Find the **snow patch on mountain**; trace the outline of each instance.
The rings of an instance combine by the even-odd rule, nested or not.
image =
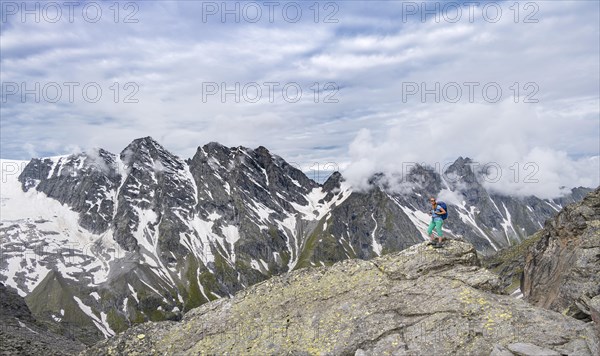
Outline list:
[[[387,194],[388,198],[398,205],[400,208],[406,215],[421,234],[421,236],[425,241],[430,240],[426,233],[427,228],[431,219],[430,215],[420,210],[415,209],[404,205],[400,202],[398,198],[391,195]]]
[[[237,226],[231,225],[221,227],[221,230],[226,240],[229,245],[229,259],[233,266],[235,265],[236,259],[235,244],[240,238],[239,231]]]
[[[293,202],[291,203],[295,210],[302,214],[303,219],[308,220],[320,220],[335,206],[340,204],[347,199],[352,191],[352,187],[346,182],[341,182],[339,191],[336,193],[334,198],[328,201],[323,199],[329,194],[320,187],[313,188],[311,192],[305,196],[308,205],[301,205]]]
[[[475,228],[480,234],[480,236],[485,238],[489,243],[492,248],[496,251],[498,251],[498,247],[496,245],[488,235],[485,231],[482,230],[480,226],[476,223],[475,218],[476,207],[471,205],[470,209],[466,209],[466,203],[463,202],[456,210],[459,215],[459,217],[463,222],[468,224]]]
[[[377,229],[378,225],[373,213],[372,212],[371,217],[375,224],[375,226],[371,234],[372,240],[372,247],[373,251],[378,255],[376,256],[380,256],[382,251],[382,247],[381,244],[378,243],[375,236]]]
[[[280,229],[287,232],[286,246],[290,254],[290,259],[288,263],[288,271],[291,271],[295,266],[297,264],[300,252],[300,243],[297,235],[296,222],[297,218],[293,215],[289,214],[286,218],[281,221],[275,219],[275,222]]]
[[[79,307],[86,315],[90,317],[90,318],[98,329],[103,333],[104,337],[108,339],[110,337],[114,336],[115,332],[111,328],[107,320],[105,313],[101,312],[101,317],[99,318],[97,317],[90,307],[85,304],[80,298],[74,296],[73,298],[76,302]]]
[[[509,230],[510,228],[514,234],[514,236],[518,236],[517,232],[514,227],[512,223],[511,215],[506,206],[503,202],[502,204],[505,212],[505,218],[501,224],[505,233],[507,240],[508,244],[510,245],[511,243],[509,237],[511,234]]]

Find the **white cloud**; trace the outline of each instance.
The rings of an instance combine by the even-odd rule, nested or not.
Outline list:
[[[251,23],[202,23],[201,2],[140,2],[137,24],[115,23],[109,16],[94,24],[77,19],[56,24],[12,21],[2,24],[2,82],[98,82],[105,94],[98,103],[90,104],[78,97],[74,103],[19,103],[18,97],[1,107],[2,157],[27,158],[33,154],[68,154],[67,145],[96,146],[118,153],[134,138],[150,135],[183,158],[194,154],[197,146],[213,140],[228,145],[265,146],[287,160],[308,167],[317,163],[336,162],[359,185],[374,171],[394,171],[400,162],[450,161],[461,155],[484,161],[496,161],[508,167],[515,162],[540,161],[540,183],[532,190],[542,194],[557,194],[556,185],[598,184],[597,174],[587,171],[589,157],[599,155],[599,57],[598,2],[539,2],[538,23],[515,23],[509,3],[503,4],[504,15],[499,23],[488,23],[478,15],[472,24],[465,15],[459,23],[410,20],[402,22],[402,2],[369,3],[339,2],[338,23],[314,23],[308,8],[303,21],[293,24],[282,21]],[[258,103],[221,103],[219,99],[202,102],[202,82],[261,83],[268,81],[301,83],[305,92],[302,101],[290,105],[279,96],[273,104],[265,100]],[[433,103],[430,95],[423,105],[418,94],[402,101],[403,83],[461,83],[469,81],[481,82],[474,103],[467,102],[465,91],[459,103]],[[332,81],[339,85],[338,104],[331,104],[315,103],[311,86]],[[481,96],[481,85],[496,81],[503,89],[503,100],[495,104],[485,103]],[[137,104],[123,104],[126,82],[138,83]],[[537,104],[522,104],[528,81],[538,84]],[[524,192],[531,188],[497,184],[498,190]],[[520,103],[513,103],[512,84],[519,82]],[[114,103],[111,85],[120,82],[119,103]],[[559,172],[552,162],[560,162],[575,173]],[[431,148],[431,141],[444,143],[443,152]]]
[[[437,201],[442,201],[448,204],[451,204],[460,206],[465,200],[464,196],[458,191],[452,191],[448,189],[442,189],[439,193],[436,198]]]
[[[568,113],[553,110],[553,115],[540,115],[527,104],[516,105],[511,99],[498,104],[441,105],[437,110],[424,110],[420,113],[419,124],[407,127],[407,121],[401,117],[376,138],[370,130],[362,130],[351,144],[350,149],[352,163],[344,172],[351,182],[360,187],[365,187],[365,183],[372,174],[379,172],[401,174],[415,163],[422,163],[435,167],[441,167],[460,156],[468,156],[474,160],[480,168],[490,167],[489,177],[482,181],[490,189],[504,194],[525,195],[533,194],[542,197],[556,197],[566,192],[560,188],[580,186],[595,187],[600,184],[600,169],[598,156],[579,158],[570,157],[563,149],[562,137],[567,127],[578,121],[585,121],[585,118],[574,118]],[[578,151],[594,152],[593,142],[582,141],[579,145],[569,142],[567,146],[576,146]]]

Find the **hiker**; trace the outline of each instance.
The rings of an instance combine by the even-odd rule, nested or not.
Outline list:
[[[433,247],[442,247],[442,234],[443,216],[445,217],[447,213],[445,208],[440,204],[437,203],[435,198],[431,197],[429,200],[431,204],[431,214],[432,220],[428,228],[427,233],[430,239],[429,245],[433,245]],[[438,238],[438,242],[436,242],[432,235],[435,227]]]

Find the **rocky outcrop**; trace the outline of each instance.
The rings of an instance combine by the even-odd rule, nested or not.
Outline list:
[[[584,320],[591,320],[594,308],[593,299],[600,295],[600,187],[584,198],[581,202],[570,205],[563,209],[556,217],[547,221],[539,239],[529,250],[525,260],[524,273],[522,288],[525,298],[534,305],[554,310],[569,316]]]
[[[52,333],[36,322],[24,299],[18,295],[15,290],[0,283],[0,355],[46,355],[50,356],[59,355],[72,355],[82,350],[84,345],[77,342]]]
[[[496,276],[482,267],[473,246],[460,241],[449,241],[445,249],[434,249],[422,243],[402,251],[367,261],[355,259],[339,262],[330,267],[307,268],[272,278],[241,291],[232,298],[213,301],[187,313],[181,322],[148,323],[136,326],[83,352],[84,355],[111,355],[121,354],[144,355],[229,354],[331,354],[377,355],[384,354],[413,355],[485,355],[561,354],[598,355],[598,339],[590,325],[552,311],[535,307],[521,300],[498,294],[500,282]]]

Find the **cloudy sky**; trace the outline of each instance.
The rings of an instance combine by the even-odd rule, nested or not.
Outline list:
[[[442,166],[460,156],[501,169],[501,177],[489,186],[501,192],[558,196],[561,186],[598,186],[600,177],[600,52],[599,2],[593,1],[453,2],[362,1],[252,2],[151,1],[139,2],[80,2],[75,6],[57,3],[2,1],[0,72],[2,84],[1,119],[1,158],[25,159],[69,153],[97,146],[118,153],[136,137],[151,136],[183,159],[192,156],[198,146],[214,140],[229,146],[265,147],[308,172],[316,165],[338,168],[358,186],[374,171],[396,172],[416,161]]]

